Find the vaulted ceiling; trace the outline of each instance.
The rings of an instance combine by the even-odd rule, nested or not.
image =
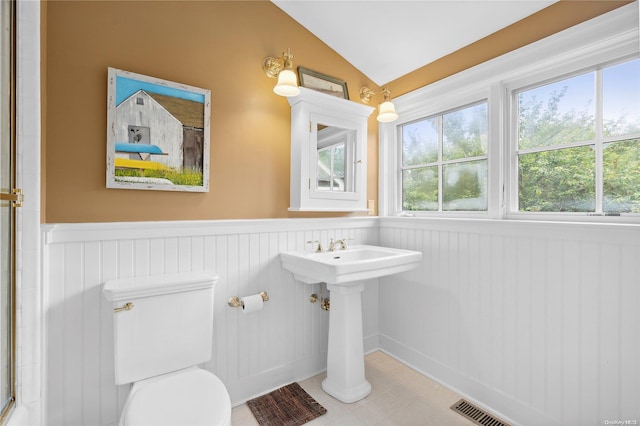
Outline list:
[[[415,0],[410,1],[376,0],[357,0],[347,1],[325,0],[271,0],[277,6],[352,64],[375,83],[381,86],[508,26],[556,2],[557,0]]]

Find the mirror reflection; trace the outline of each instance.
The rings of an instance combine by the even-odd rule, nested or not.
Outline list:
[[[317,152],[316,185],[316,191],[345,192],[354,192],[355,184],[355,160],[356,130],[330,126],[318,123],[317,126],[317,142],[316,146]]]

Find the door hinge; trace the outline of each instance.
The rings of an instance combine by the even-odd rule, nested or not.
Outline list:
[[[22,192],[22,189],[18,188],[14,188],[10,193],[0,193],[0,201],[11,201],[12,207],[22,207],[23,202],[24,200],[24,196]]]

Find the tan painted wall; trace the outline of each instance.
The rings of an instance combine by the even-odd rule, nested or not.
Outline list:
[[[294,56],[294,66],[300,65],[346,80],[354,101],[361,85],[373,85],[364,75],[268,1],[141,1],[70,1],[49,1],[43,5],[43,193],[42,197],[43,223],[268,218],[289,217],[289,138],[290,110],[287,100],[271,92],[275,81],[266,77],[260,68],[264,56],[277,56],[289,46]],[[210,193],[186,193],[105,189],[107,66],[212,90]],[[393,82],[389,85],[395,97],[626,3],[618,1],[588,1],[584,2],[562,2],[507,29]],[[369,119],[368,198],[377,200],[377,125],[374,116]]]

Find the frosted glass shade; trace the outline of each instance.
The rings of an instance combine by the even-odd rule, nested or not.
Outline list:
[[[393,122],[399,117],[395,110],[394,104],[390,101],[386,101],[379,105],[379,113],[376,119],[380,122]]]
[[[280,72],[278,76],[278,81],[276,85],[273,90],[277,95],[288,97],[292,96],[296,96],[301,92],[297,84],[297,78],[294,72],[290,70],[285,69]]]

